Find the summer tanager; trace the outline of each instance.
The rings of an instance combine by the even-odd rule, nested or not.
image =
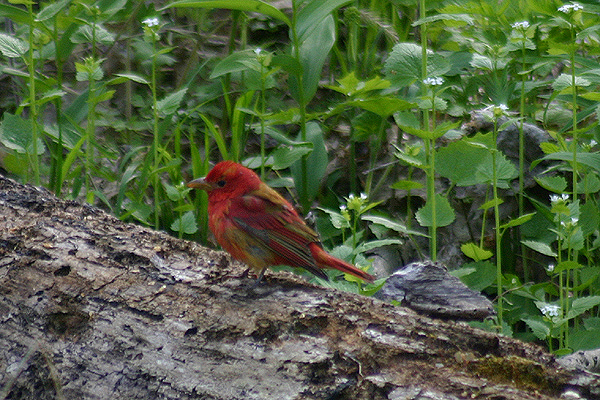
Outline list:
[[[267,267],[275,265],[286,265],[303,268],[322,278],[327,279],[327,275],[320,269],[325,268],[333,268],[355,276],[372,283],[375,277],[346,262],[330,255],[323,248],[315,231],[308,227],[295,210],[282,196],[263,182],[255,172],[235,162],[223,161],[216,165],[205,178],[198,178],[187,183],[188,187],[205,190],[208,194],[209,227],[219,244],[235,258],[247,264],[259,274],[257,282],[261,280]]]

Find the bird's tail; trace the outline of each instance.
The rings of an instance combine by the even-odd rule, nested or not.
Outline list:
[[[332,268],[355,276],[367,282],[371,283],[375,280],[373,276],[359,269],[352,265],[329,254],[316,243],[311,243],[309,246],[313,257],[317,265],[321,268]]]

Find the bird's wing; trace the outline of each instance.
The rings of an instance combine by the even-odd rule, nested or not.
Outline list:
[[[228,218],[232,223],[262,244],[266,251],[273,253],[273,263],[305,268],[314,274],[321,277],[326,278],[325,274],[317,267],[309,247],[310,243],[319,243],[318,235],[310,228],[304,222],[289,203],[275,191],[262,183],[259,189],[243,196],[232,199],[227,213]]]

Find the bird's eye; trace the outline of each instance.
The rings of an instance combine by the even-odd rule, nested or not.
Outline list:
[[[226,185],[226,181],[224,180],[219,180],[217,183],[218,186],[220,187],[224,187]]]

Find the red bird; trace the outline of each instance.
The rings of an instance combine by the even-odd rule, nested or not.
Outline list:
[[[259,274],[257,282],[261,280],[267,267],[275,265],[287,265],[295,267],[301,267],[326,280],[328,276],[320,269],[325,268],[333,268],[358,277],[368,282],[373,282],[374,277],[346,262],[332,256],[323,249],[316,232],[309,228],[290,204],[279,194],[263,182],[255,172],[237,163],[230,161],[223,161],[216,165],[205,178],[198,178],[187,183],[188,187],[201,189],[208,192],[208,201],[209,226],[219,244],[235,258],[247,264]]]

